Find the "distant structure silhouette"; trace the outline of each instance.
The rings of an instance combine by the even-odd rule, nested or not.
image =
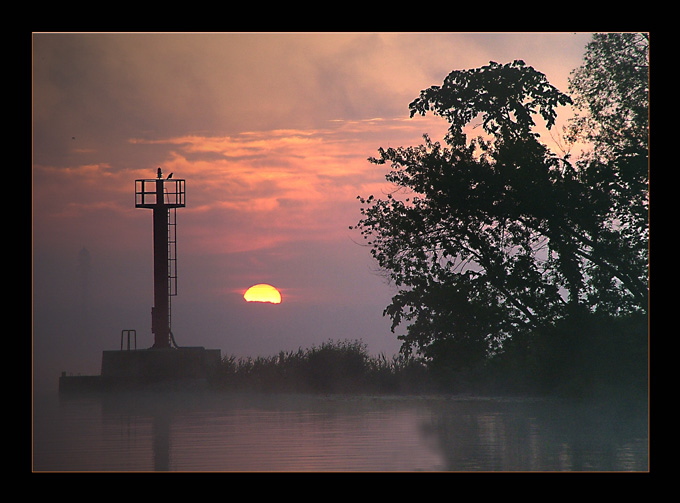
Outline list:
[[[82,247],[78,255],[78,269],[80,286],[81,308],[81,315],[85,321],[88,313],[89,297],[90,299],[89,284],[90,268],[91,260],[90,253],[87,248]]]

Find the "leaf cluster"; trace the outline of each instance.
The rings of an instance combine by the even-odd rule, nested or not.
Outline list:
[[[409,105],[411,118],[417,113],[423,115],[430,111],[445,118],[451,124],[447,141],[453,144],[465,144],[466,137],[463,133],[463,128],[480,114],[483,127],[487,133],[499,136],[527,135],[535,125],[532,115],[540,114],[546,123],[546,127],[550,129],[555,123],[557,106],[572,103],[571,98],[562,93],[549,83],[545,75],[528,66],[520,59],[508,64],[502,65],[492,61],[489,65],[467,71],[453,71],[445,79],[442,86],[433,86],[421,92],[419,97]]]

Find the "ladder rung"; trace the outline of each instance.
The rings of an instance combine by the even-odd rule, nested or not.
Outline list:
[[[176,217],[175,208],[171,208],[168,212],[168,270],[169,292],[169,296],[177,296],[177,270],[176,247]]]

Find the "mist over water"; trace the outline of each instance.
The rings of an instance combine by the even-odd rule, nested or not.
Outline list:
[[[35,398],[33,468],[37,471],[409,471],[640,471],[648,470],[648,437],[646,409],[632,406],[577,404],[556,400],[519,398],[439,397],[358,395],[246,394],[199,392],[160,394],[143,392],[116,395],[86,396],[60,400],[52,394]]]

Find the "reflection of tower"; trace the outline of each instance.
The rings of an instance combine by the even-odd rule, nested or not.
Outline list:
[[[153,441],[154,471],[168,471],[170,468],[170,434],[171,418],[168,414],[160,413],[156,413],[153,417]]]
[[[175,213],[176,208],[185,206],[184,179],[163,179],[161,170],[159,167],[157,179],[136,180],[136,196],[135,207],[140,208],[149,208],[153,210],[154,275],[154,305],[152,309],[152,331],[154,335],[154,343],[153,348],[167,348],[171,347],[170,297],[177,294],[176,283],[176,247],[175,230],[176,226]]]

